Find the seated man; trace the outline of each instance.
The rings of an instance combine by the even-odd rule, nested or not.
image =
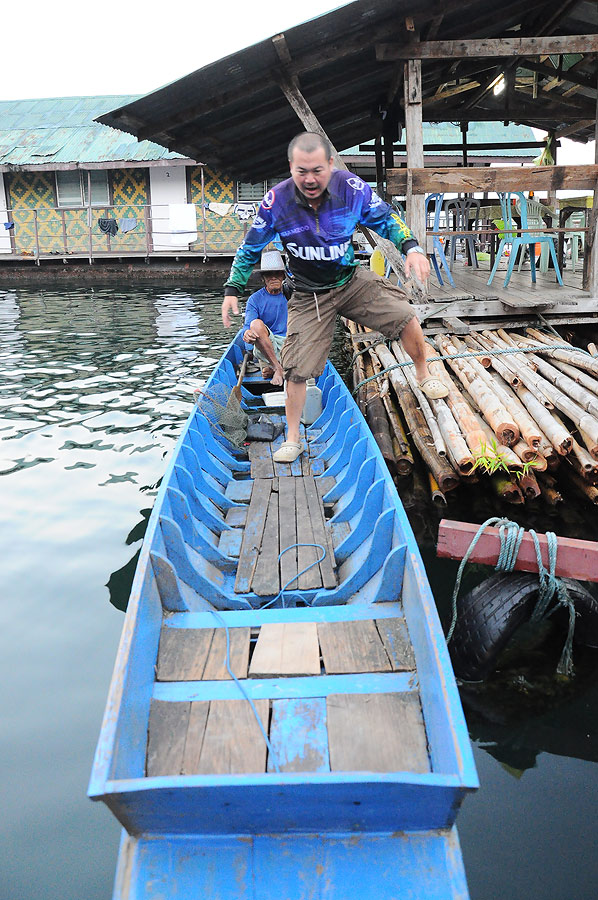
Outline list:
[[[282,292],[282,285],[285,274],[282,256],[278,250],[266,250],[262,253],[260,270],[265,286],[249,296],[246,306],[244,323],[246,330],[242,336],[247,345],[252,345],[254,354],[260,362],[263,376],[272,379],[272,384],[278,386],[283,384],[283,370],[279,360],[281,349],[287,332],[287,301]]]

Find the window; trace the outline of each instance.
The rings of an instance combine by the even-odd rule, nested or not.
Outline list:
[[[249,183],[237,182],[237,199],[239,202],[254,201],[261,201],[266,192],[266,184],[263,180],[254,184]]]
[[[56,173],[56,182],[58,203],[58,207],[81,207],[89,205],[88,190],[88,175],[90,176],[91,186],[91,206],[102,206],[109,205],[110,201],[107,170],[94,170],[90,172],[77,170],[69,170]]]
[[[253,184],[249,183],[237,182],[237,198],[238,202],[251,201],[261,201],[266,193],[272,188],[286,178],[289,175],[284,175],[279,177],[273,178]]]

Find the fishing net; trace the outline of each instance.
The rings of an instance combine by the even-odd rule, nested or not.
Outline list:
[[[209,422],[214,431],[226,438],[233,446],[240,447],[245,442],[247,433],[248,417],[241,408],[240,403],[229,385],[219,382],[213,382],[206,390],[196,392],[198,399],[198,410]]]

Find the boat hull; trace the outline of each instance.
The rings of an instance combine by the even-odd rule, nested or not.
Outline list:
[[[248,465],[196,407],[187,422],[168,465],[147,530],[130,599],[88,793],[106,803],[125,829],[114,897],[143,898],[170,896],[190,898],[203,895],[190,885],[209,884],[217,847],[237,861],[243,873],[238,892],[225,880],[209,897],[248,897],[253,878],[284,879],[295,885],[276,897],[308,897],[319,891],[321,874],[329,868],[330,897],[347,897],[348,870],[366,858],[376,859],[370,896],[383,897],[467,897],[454,823],[461,801],[478,786],[466,726],[434,602],[413,534],[381,454],[340,377],[329,364],[319,382],[323,392],[324,412],[311,431],[310,451],[296,467],[274,468],[261,447]],[[257,593],[256,582],[239,580],[261,489],[280,520],[281,548],[286,508],[275,496],[287,496],[292,479],[297,486],[297,529],[308,506],[299,508],[301,490],[324,531],[319,539],[335,560],[335,579],[299,590],[296,582],[277,593]],[[244,633],[252,648],[239,682],[226,674],[163,676],[160,671],[167,642],[209,634],[214,641]],[[211,716],[235,703],[262,705],[271,741],[255,766],[237,753],[235,729],[215,754]],[[322,656],[312,672],[251,669],[261,640],[274,630],[317,635]],[[193,766],[172,758],[181,735],[168,731],[160,768],[151,768],[153,721],[166,710],[171,717],[178,710],[186,717],[182,743],[189,747],[191,709],[209,716]],[[238,335],[209,381],[232,388],[243,349]],[[346,666],[334,667],[332,656],[345,653],[345,644],[333,645],[336,634],[369,634],[357,642]],[[240,512],[247,517],[243,535],[230,535],[228,523]],[[363,661],[372,640],[378,643],[385,665]],[[406,723],[385,731],[384,706]],[[394,642],[406,635],[410,649],[401,662]],[[252,410],[262,400],[244,388],[243,404]],[[345,708],[362,710],[364,720],[346,718]],[[368,715],[380,707],[371,734]],[[212,760],[203,758],[211,734]],[[235,558],[221,552],[238,544]]]

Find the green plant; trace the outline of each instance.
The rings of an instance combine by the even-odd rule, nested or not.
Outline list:
[[[514,474],[518,479],[528,474],[530,470],[534,468],[533,461],[527,462],[522,462],[522,467],[512,470],[510,468],[508,462],[496,441],[492,440],[489,449],[486,444],[482,444],[482,453],[476,457],[475,463],[472,471],[478,469],[482,470],[485,474],[492,475],[499,471],[504,471],[510,474]]]

